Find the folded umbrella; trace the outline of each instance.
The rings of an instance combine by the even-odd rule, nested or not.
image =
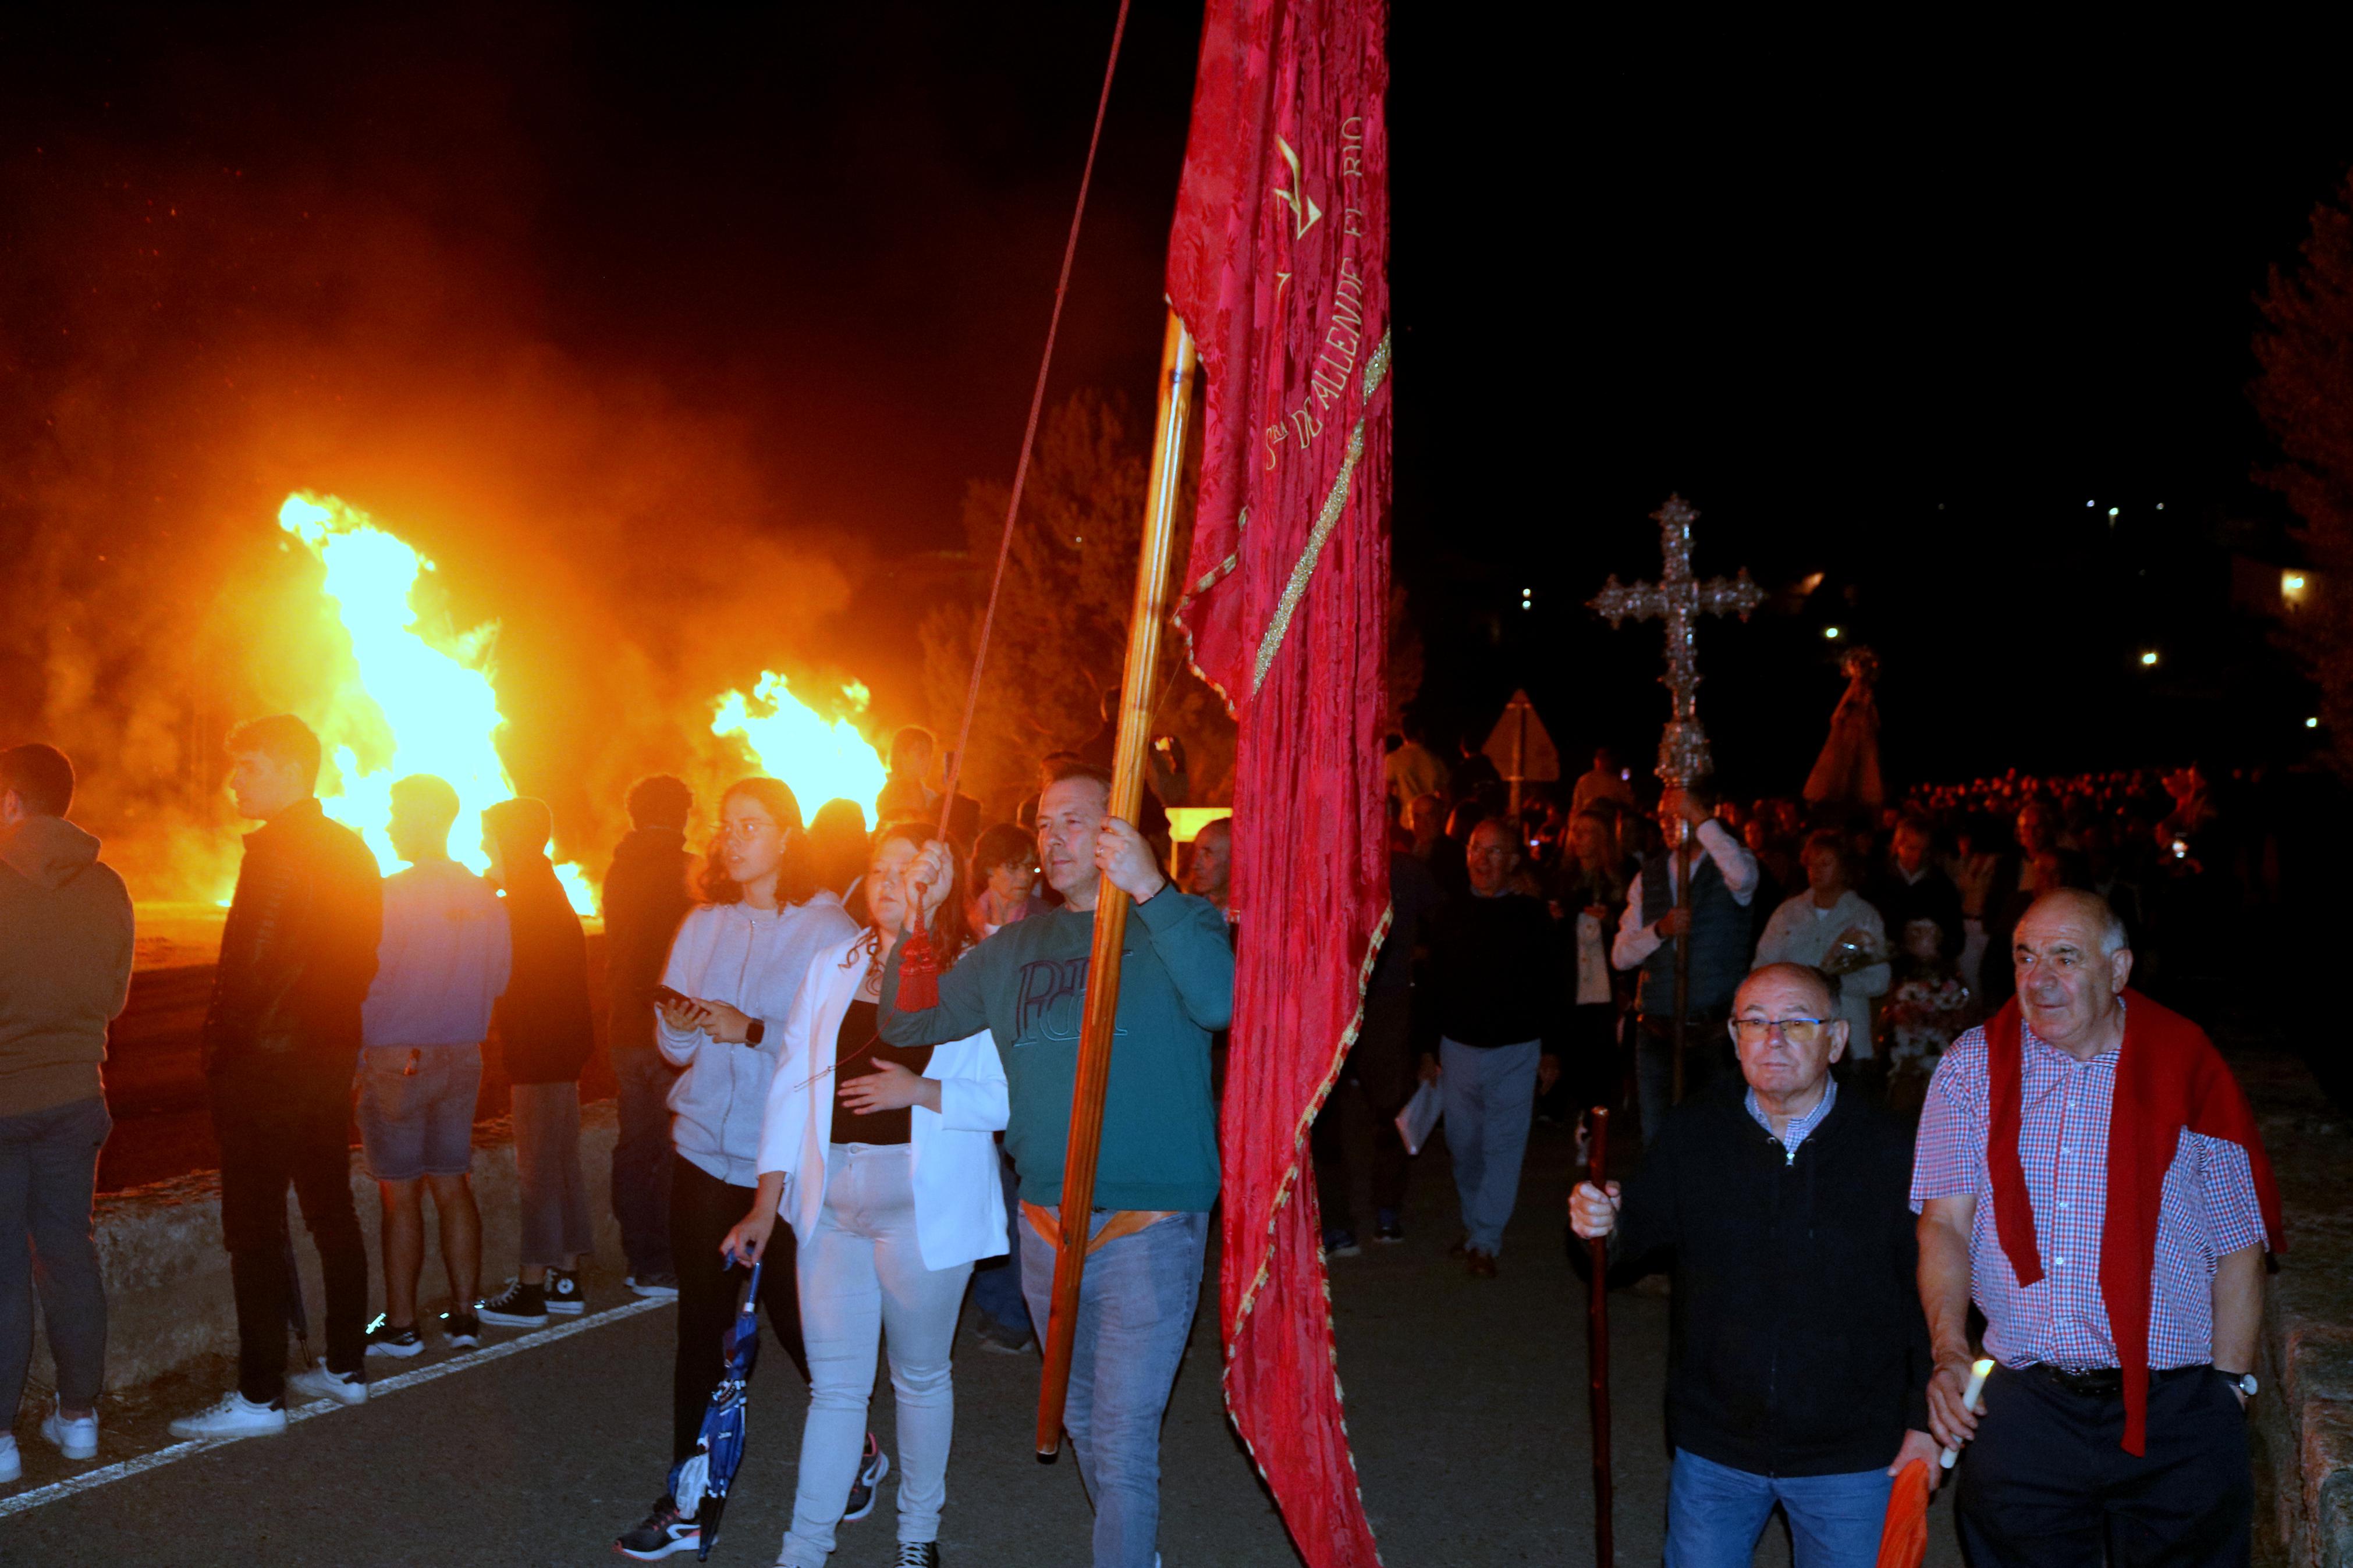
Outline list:
[[[1926,1513],[1929,1499],[1929,1476],[1926,1461],[1915,1459],[1905,1465],[1892,1487],[1875,1568],[1920,1568],[1925,1557],[1927,1533]]]
[[[757,1301],[762,1264],[756,1262],[741,1308],[723,1339],[723,1370],[702,1421],[696,1452],[673,1467],[669,1486],[680,1515],[694,1517],[701,1525],[698,1561],[707,1560],[715,1540],[731,1483],[744,1457],[748,1387],[758,1352]]]

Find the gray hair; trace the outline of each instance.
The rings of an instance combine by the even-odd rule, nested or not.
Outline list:
[[[2072,904],[2090,917],[2100,931],[2100,950],[2103,956],[2111,958],[2130,947],[2129,935],[2124,921],[2105,898],[2093,889],[2075,888],[2061,888],[2041,894],[2029,908],[2028,913],[2048,901],[2064,901]]]
[[[1798,980],[1818,989],[1822,996],[1825,1015],[1836,1015],[1841,999],[1842,988],[1839,977],[1815,966],[1790,962],[1778,962],[1761,965],[1750,972],[1742,981],[1742,988],[1757,978],[1777,974]]]

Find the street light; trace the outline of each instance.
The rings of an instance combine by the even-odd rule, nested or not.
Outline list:
[[[2281,578],[2281,594],[2284,600],[2291,604],[2300,603],[2305,596],[2308,584],[2307,575],[2300,571],[2290,570],[2283,572]]]
[[[2158,663],[2159,656],[2156,650],[2145,650],[2139,656],[2139,661],[2143,667],[2154,667]]]
[[[1825,626],[1822,634],[1826,639],[1836,640],[1841,636],[1841,628],[1834,625]]]
[[[2316,716],[2306,717],[2303,723],[2306,729],[2315,729],[2318,728],[2319,721]]]

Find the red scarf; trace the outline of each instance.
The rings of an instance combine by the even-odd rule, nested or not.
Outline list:
[[[2100,1267],[2101,1291],[2122,1371],[2126,1418],[2121,1447],[2137,1457],[2146,1454],[2148,1338],[2155,1250],[2163,1179],[2175,1156],[2181,1129],[2240,1144],[2246,1152],[2271,1248],[2286,1250],[2277,1191],[2254,1118],[2232,1072],[2199,1026],[2134,991],[2127,991],[2126,1032],[2116,1069],[2107,1145],[2106,1198]],[[2019,1146],[2022,1116],[2021,1010],[2014,996],[1986,1026],[1989,1090],[1988,1158],[1998,1237],[2021,1286],[2031,1287],[2044,1278]]]

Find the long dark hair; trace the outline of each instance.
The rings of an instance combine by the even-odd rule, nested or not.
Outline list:
[[[706,902],[725,905],[742,901],[744,889],[723,868],[725,801],[742,795],[754,800],[776,820],[785,836],[776,888],[780,906],[796,906],[805,903],[818,890],[798,800],[787,784],[774,777],[755,776],[737,781],[723,795],[720,809],[721,824],[701,876],[701,890]]]
[[[976,943],[966,914],[965,870],[952,851],[949,857],[950,882],[947,896],[927,924],[939,969],[945,971]],[[903,841],[920,851],[936,834],[936,823],[903,820],[881,829],[871,838],[871,848],[877,850],[892,840]],[[855,963],[862,954],[871,963],[882,957],[880,929],[870,922],[862,940],[852,948],[849,962]]]

